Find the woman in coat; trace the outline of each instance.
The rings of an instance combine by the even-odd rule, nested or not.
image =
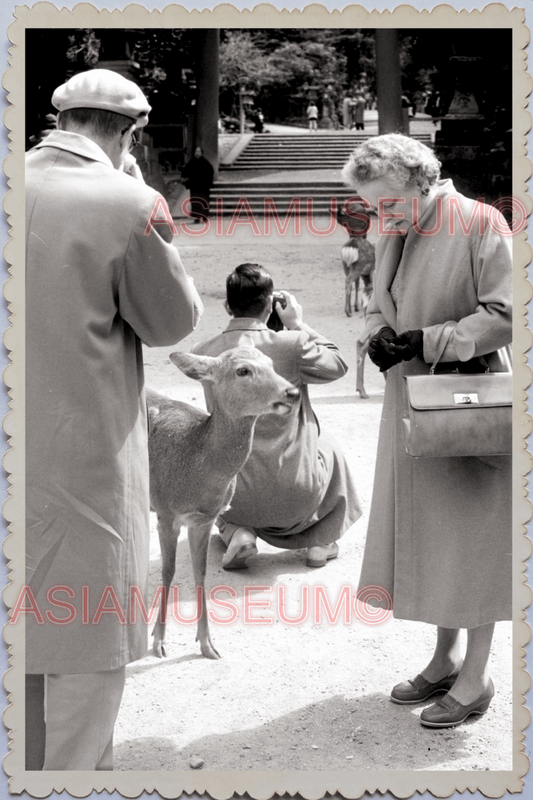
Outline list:
[[[470,715],[485,713],[495,691],[487,669],[495,621],[511,618],[511,457],[469,458],[411,458],[404,449],[402,422],[406,406],[403,375],[429,373],[444,328],[454,328],[441,360],[443,370],[480,371],[477,357],[490,355],[491,362],[498,362],[497,351],[510,345],[512,317],[510,229],[496,210],[458,194],[450,180],[439,180],[440,165],[429,148],[403,135],[391,134],[373,138],[356,149],[345,168],[344,177],[377,212],[382,233],[377,248],[373,297],[367,311],[367,335],[372,336],[369,352],[374,363],[388,372],[379,438],[374,490],[359,588],[376,585],[392,598],[395,617],[426,622],[438,626],[435,654],[419,676],[393,687],[391,698],[396,703],[421,703],[443,689],[448,692],[422,713],[421,723],[438,728],[460,724]],[[465,658],[461,658],[459,636],[461,627],[469,630]]]

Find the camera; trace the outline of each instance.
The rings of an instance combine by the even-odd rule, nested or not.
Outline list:
[[[268,328],[277,332],[284,328],[283,324],[280,319],[276,310],[277,303],[283,308],[287,306],[287,301],[284,295],[279,292],[273,292],[272,297],[272,312],[266,323]]]
[[[287,304],[286,298],[285,297],[282,293],[278,292],[273,292],[272,298],[273,300],[272,304],[273,306],[273,310],[274,310],[278,302],[280,304],[282,308],[285,308]]]

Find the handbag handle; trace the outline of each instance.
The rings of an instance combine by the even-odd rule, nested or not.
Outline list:
[[[456,326],[450,325],[442,331],[437,348],[436,354],[432,365],[429,374],[434,376],[436,367],[444,352],[453,332],[454,332]],[[489,374],[490,370],[489,365],[482,355],[477,358],[485,368],[485,372]]]
[[[437,364],[444,353],[444,352],[454,330],[454,326],[450,326],[442,330],[434,360],[429,373],[430,375],[434,375]]]

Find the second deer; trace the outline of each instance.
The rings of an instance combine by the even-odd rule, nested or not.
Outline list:
[[[371,220],[374,215],[367,212],[365,206],[351,203],[351,209],[353,213],[341,212],[337,218],[351,238],[341,247],[341,256],[345,277],[345,313],[349,318],[352,314],[352,287],[355,293],[353,307],[356,312],[362,309],[364,313],[372,295],[375,266],[375,246],[367,240],[366,235],[371,224]],[[356,342],[357,359],[356,390],[362,399],[368,399],[364,384],[364,362],[368,348],[369,338],[360,338]],[[362,284],[362,294],[361,303],[359,302],[360,284]]]
[[[165,656],[166,609],[170,586],[174,577],[177,543],[181,527],[188,527],[188,537],[199,606],[198,611],[197,636],[203,656],[214,659],[220,657],[211,640],[206,609],[204,585],[210,532],[219,514],[229,507],[235,488],[236,476],[249,456],[256,419],[261,414],[287,414],[299,396],[299,390],[274,371],[271,360],[255,347],[250,339],[250,344],[224,352],[217,358],[176,352],[170,355],[171,361],[190,378],[213,382],[213,410],[210,415],[189,404],[171,399],[151,390],[147,392],[149,419],[150,497],[153,510],[157,513],[159,538],[162,556],[162,579],[164,591],[160,615],[154,629],[154,655]]]
[[[375,269],[375,247],[362,236],[357,238],[352,237],[341,247],[341,258],[343,265],[345,277],[345,312],[347,316],[352,316],[352,287],[355,294],[353,306],[354,311],[365,310],[372,294],[373,288],[373,277]],[[360,287],[362,283],[362,295],[360,303]]]

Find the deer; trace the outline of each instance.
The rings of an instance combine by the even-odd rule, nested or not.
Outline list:
[[[215,357],[175,352],[170,354],[171,362],[191,379],[211,382],[213,389],[213,405],[211,414],[187,403],[173,399],[147,388],[149,430],[150,503],[157,515],[158,531],[162,557],[162,596],[160,612],[153,631],[154,640],[153,651],[156,658],[166,656],[166,622],[169,591],[175,572],[177,542],[182,527],[187,527],[198,604],[196,640],[204,657],[212,659],[221,658],[210,636],[205,600],[205,581],[210,533],[219,514],[228,509],[235,490],[236,477],[251,452],[254,428],[258,416],[265,414],[285,415],[289,413],[300,394],[299,390],[274,371],[271,359],[257,349],[250,337],[242,344]]]
[[[356,296],[353,305],[354,311],[362,310],[364,315],[373,292],[373,279],[375,268],[375,247],[366,238],[374,214],[368,212],[365,205],[352,202],[346,205],[344,211],[339,211],[338,220],[350,237],[343,245],[341,249],[341,256],[345,277],[345,312],[348,317],[352,317],[352,287]],[[356,380],[356,390],[359,394],[361,399],[369,399],[364,386],[364,361],[368,351],[369,337],[364,337],[362,333],[356,342],[357,363]],[[361,302],[359,297],[360,291],[360,283],[362,283]],[[350,205],[352,213],[347,209]]]
[[[341,247],[341,256],[345,277],[345,312],[348,317],[352,316],[352,287],[355,295],[353,306],[354,311],[365,311],[373,291],[373,277],[375,269],[375,247],[363,237],[352,237]],[[361,301],[360,300],[360,283],[362,283]]]

